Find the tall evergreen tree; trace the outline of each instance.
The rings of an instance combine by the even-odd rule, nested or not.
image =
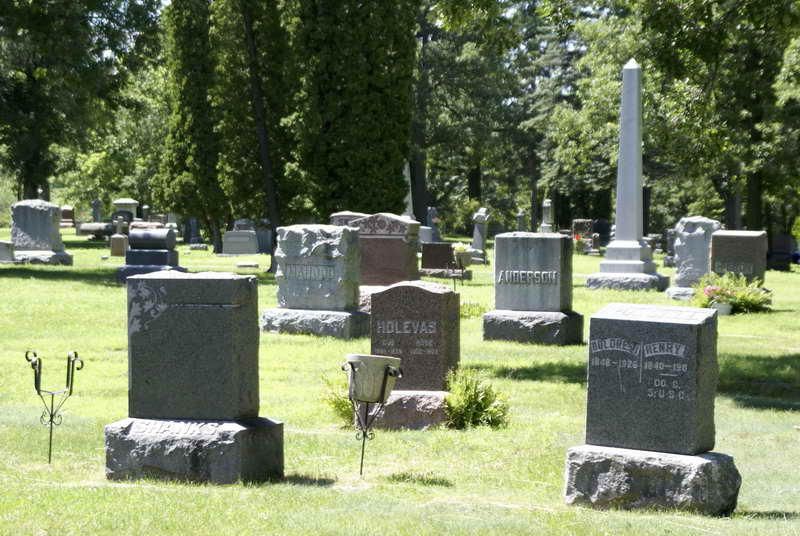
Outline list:
[[[230,205],[218,180],[217,167],[219,142],[214,130],[214,111],[209,100],[209,90],[213,82],[214,69],[209,40],[209,0],[174,0],[165,10],[163,19],[166,38],[165,56],[168,75],[168,87],[167,92],[170,109],[167,136],[160,174],[153,181],[154,195],[163,206],[187,216],[198,217],[211,233],[215,251],[221,251],[221,230],[231,219]]]
[[[299,23],[296,40],[302,76],[298,115],[298,163],[309,179],[313,204],[320,217],[326,217],[332,212],[345,209],[368,212],[402,210],[407,188],[402,173],[409,151],[409,134],[412,104],[412,83],[416,46],[414,28],[418,0],[399,0],[391,2],[300,0]]]

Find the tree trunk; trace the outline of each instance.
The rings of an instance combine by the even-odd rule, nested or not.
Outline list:
[[[415,108],[411,124],[411,139],[410,176],[412,201],[414,216],[423,225],[427,225],[427,207],[429,203],[429,197],[427,187],[427,156],[426,147],[427,125],[430,95],[430,84],[429,69],[427,61],[427,47],[431,37],[432,27],[427,18],[427,11],[421,9],[417,21],[420,27],[420,47],[418,59],[418,77],[414,94],[415,98]]]
[[[259,73],[258,53],[254,39],[252,15],[249,4],[250,0],[240,0],[240,8],[243,19],[244,31],[247,51],[251,98],[251,105],[259,143],[259,154],[263,175],[263,186],[266,198],[267,215],[271,231],[270,262],[269,272],[274,272],[277,268],[274,258],[274,254],[277,243],[277,228],[280,224],[279,206],[277,196],[277,188],[270,151],[271,142],[267,126],[266,111]]]
[[[747,176],[747,210],[746,217],[747,229],[755,231],[763,229],[763,196],[762,173],[758,171]]]
[[[468,196],[470,200],[476,200],[480,202],[482,201],[481,196],[481,189],[482,171],[480,158],[478,159],[468,172]]]
[[[538,186],[539,172],[538,161],[535,154],[531,151],[527,158],[525,167],[527,168],[530,185],[530,202],[531,206],[530,211],[530,232],[537,232],[538,226],[538,205],[539,205],[537,192]]]

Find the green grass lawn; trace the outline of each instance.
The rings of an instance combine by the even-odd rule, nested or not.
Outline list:
[[[73,235],[71,230],[63,234],[68,251],[74,255],[74,267],[0,266],[0,534],[440,534],[740,534],[800,534],[800,407],[800,273],[767,272],[766,286],[774,291],[774,312],[719,319],[720,384],[716,407],[716,451],[733,455],[743,479],[737,512],[730,518],[711,518],[671,512],[596,511],[562,504],[565,450],[584,441],[586,346],[553,347],[482,341],[480,317],[462,320],[461,365],[479,372],[509,399],[511,425],[500,430],[378,432],[367,446],[364,478],[358,477],[359,445],[353,430],[343,428],[322,400],[325,378],[344,374],[338,369],[346,353],[369,352],[369,339],[347,341],[262,333],[260,344],[261,415],[285,422],[285,480],[268,484],[219,486],[142,481],[119,483],[105,480],[103,426],[127,416],[127,344],[125,287],[112,283],[121,258],[102,259],[109,247]],[[63,386],[66,352],[77,349],[86,366],[76,373],[75,395],[66,404],[63,424],[55,430],[53,464],[47,465],[47,429],[38,423],[42,407],[33,389],[33,372],[23,358],[26,349],[36,349],[44,359],[43,388]],[[268,256],[219,257],[180,246],[181,264],[192,271],[223,270],[258,275],[260,309],[276,305],[274,279],[265,272]],[[585,290],[582,276],[597,271],[600,258],[574,257],[574,308],[586,317],[585,338],[590,316],[608,302],[674,304],[661,293]],[[462,301],[493,308],[491,267],[477,266],[472,281],[458,287]],[[258,260],[261,270],[236,270],[237,261]],[[0,231],[0,239],[8,239],[8,229]]]

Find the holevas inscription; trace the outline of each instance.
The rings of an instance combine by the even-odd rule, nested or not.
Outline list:
[[[559,280],[557,271],[504,270],[499,270],[496,284],[558,284]]]

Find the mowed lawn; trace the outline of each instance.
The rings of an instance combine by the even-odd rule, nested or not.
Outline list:
[[[766,286],[774,291],[774,312],[719,319],[720,382],[716,404],[716,451],[733,455],[743,479],[737,512],[730,518],[711,518],[668,511],[595,511],[562,503],[565,450],[583,442],[586,395],[585,373],[588,350],[585,344],[560,348],[482,341],[480,315],[461,320],[461,366],[478,372],[508,398],[511,424],[502,430],[379,431],[367,446],[364,477],[358,475],[360,446],[353,429],[343,428],[323,401],[326,378],[337,378],[346,352],[369,353],[369,338],[348,341],[261,333],[260,346],[261,415],[285,422],[285,480],[257,485],[194,485],[156,481],[110,482],[105,479],[103,426],[127,416],[127,344],[125,287],[114,283],[114,270],[122,258],[101,259],[109,247],[65,231],[64,240],[76,263],[71,267],[0,266],[0,534],[345,534],[438,534],[691,534],[748,535],[800,533],[800,322],[800,273],[767,272]],[[75,374],[75,395],[66,403],[63,424],[55,429],[53,464],[47,465],[47,428],[39,423],[42,406],[34,391],[32,370],[23,358],[26,349],[35,349],[43,359],[43,388],[63,387],[67,351],[78,351],[86,366]],[[662,293],[585,290],[583,276],[598,270],[600,258],[574,257],[574,309],[585,316],[584,340],[588,337],[589,316],[611,301],[673,305]],[[213,270],[255,274],[259,279],[260,309],[276,305],[274,278],[265,273],[268,256],[219,257],[180,246],[181,264],[192,271]],[[493,308],[492,267],[478,266],[472,281],[458,286],[462,303],[479,304],[470,310]],[[241,260],[258,260],[261,269],[235,269]],[[2,229],[0,240],[8,240],[9,229]]]

